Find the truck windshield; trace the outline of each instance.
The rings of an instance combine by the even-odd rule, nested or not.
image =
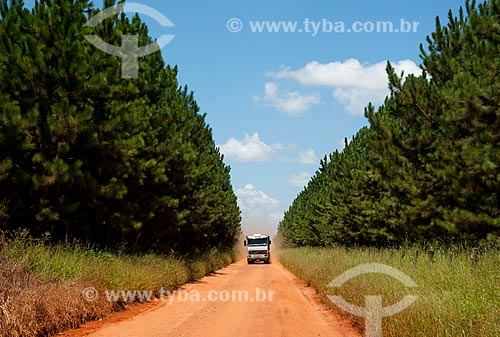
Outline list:
[[[267,245],[267,238],[260,238],[258,239],[248,239],[248,245],[250,246],[254,246]]]

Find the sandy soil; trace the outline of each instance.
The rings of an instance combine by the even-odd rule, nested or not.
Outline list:
[[[205,337],[285,337],[298,336],[302,337],[315,336],[348,337],[361,335],[346,321],[341,319],[319,302],[314,290],[308,287],[279,264],[276,259],[269,265],[259,264],[247,265],[245,260],[235,263],[195,283],[185,285],[181,291],[163,299],[149,303],[134,305],[124,312],[115,314],[99,322],[92,322],[62,335],[68,337],[86,336],[91,337],[165,337],[176,336]]]

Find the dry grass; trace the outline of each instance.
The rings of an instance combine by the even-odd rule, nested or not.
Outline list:
[[[0,232],[0,337],[19,337],[50,336],[70,328],[74,328],[87,321],[99,319],[114,311],[122,310],[125,304],[122,299],[117,302],[106,301],[106,296],[100,296],[94,301],[86,301],[81,294],[86,287],[95,287],[102,295],[107,290],[141,291],[150,290],[154,292],[160,289],[173,290],[190,280],[200,278],[231,263],[233,259],[230,253],[222,253],[212,250],[197,260],[187,261],[171,256],[161,256],[150,254],[139,256],[118,255],[108,252],[96,251],[76,245],[67,245],[49,246],[42,240],[34,240],[23,234],[8,243]]]
[[[70,327],[76,327],[86,321],[100,318],[120,308],[120,304],[107,301],[103,298],[93,302],[85,301],[81,295],[82,291],[87,285],[82,282],[60,282],[56,283],[43,280],[29,270],[26,260],[15,261],[9,256],[5,248],[0,251],[0,335],[4,337],[14,337],[49,336]]]

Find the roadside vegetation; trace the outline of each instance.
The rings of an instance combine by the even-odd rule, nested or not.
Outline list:
[[[500,245],[500,90],[499,72],[500,66],[500,0],[468,1],[457,11],[449,13],[446,24],[436,17],[436,29],[420,47],[422,74],[397,74],[388,61],[387,67],[389,94],[380,108],[368,103],[364,112],[369,124],[357,133],[342,151],[335,151],[321,161],[320,167],[304,189],[295,199],[279,225],[278,236],[286,249],[281,256],[283,264],[315,288],[326,303],[332,305],[326,295],[337,294],[359,306],[364,306],[364,295],[383,295],[383,306],[399,302],[405,294],[415,291],[419,298],[410,308],[383,321],[383,336],[478,336],[500,336]],[[362,275],[344,284],[340,289],[326,287],[331,280],[351,268],[369,262],[379,262],[398,269],[411,277],[419,285],[416,290],[404,288],[397,280],[385,275]],[[479,259],[475,268],[471,263],[472,247],[478,247]],[[362,328],[365,322],[362,318],[352,317],[358,327]],[[420,257],[413,263],[415,249],[420,251]],[[433,263],[427,261],[427,254],[435,254]]]
[[[160,51],[140,58],[138,78],[123,78],[121,59],[105,53],[87,41],[85,35],[97,35],[111,45],[121,46],[122,35],[137,35],[141,46],[155,43],[138,14],[131,17],[121,13],[108,18],[95,28],[85,27],[86,22],[100,12],[89,0],[38,0],[31,10],[20,0],[0,1],[0,154],[0,229],[14,231],[20,228],[28,229],[33,236],[41,237],[48,232],[52,242],[70,242],[76,240],[109,248],[148,252],[152,250],[161,253],[201,253],[212,248],[231,248],[240,230],[240,213],[230,180],[230,167],[225,164],[212,136],[212,131],[191,92],[177,81],[178,68],[167,65]],[[105,8],[115,6],[116,0],[104,0]]]
[[[4,235],[0,236],[0,336],[13,337],[50,336],[69,328],[76,327],[86,321],[102,318],[112,312],[121,310],[134,301],[141,301],[140,294],[151,291],[154,299],[162,289],[166,291],[176,290],[183,284],[200,278],[231,263],[236,258],[231,251],[219,251],[213,249],[196,258],[184,259],[171,255],[147,254],[135,255],[96,249],[78,244],[61,244],[51,245],[47,239],[34,239],[23,233],[18,234],[12,239]],[[118,300],[107,300],[106,291],[129,292],[134,295],[120,296]],[[90,300],[84,296],[86,288],[95,288],[98,292],[97,298]]]
[[[351,318],[358,329],[363,330],[365,322],[363,318],[351,316],[337,307],[329,300],[328,295],[340,295],[348,302],[365,307],[365,295],[383,295],[383,306],[388,306],[399,302],[405,294],[414,294],[419,296],[416,302],[401,313],[383,319],[383,337],[423,337],[436,336],[459,337],[493,337],[500,336],[500,278],[500,246],[481,247],[477,265],[472,267],[470,249],[456,246],[450,249],[434,248],[434,263],[429,264],[426,254],[421,254],[414,265],[413,251],[427,252],[421,247],[397,250],[385,249],[381,250],[348,248],[296,248],[282,251],[280,258],[282,264],[311,286],[316,289],[323,302],[342,315]],[[398,269],[412,278],[417,284],[417,288],[406,289],[397,279],[381,274],[365,274],[352,279],[339,288],[326,286],[334,279],[349,269],[365,263],[382,263]],[[449,258],[450,250],[452,254],[451,264]]]
[[[91,319],[97,319],[139,298],[135,297],[109,302],[102,295],[104,290],[145,291],[173,290],[188,281],[197,279],[232,262],[232,246],[240,230],[240,213],[230,180],[230,167],[225,164],[212,136],[212,131],[191,92],[177,81],[177,67],[168,65],[159,50],[139,59],[137,78],[124,78],[121,59],[103,52],[87,41],[85,35],[95,35],[112,45],[121,46],[123,35],[136,35],[141,47],[155,42],[139,15],[131,16],[119,13],[106,19],[96,27],[87,27],[86,22],[100,12],[89,0],[39,0],[29,9],[22,0],[0,0],[0,167],[0,232],[16,234],[2,234],[0,254],[0,336],[48,336]],[[85,301],[81,292],[88,287],[95,287],[100,295],[96,301]],[[104,0],[104,8],[118,5],[116,0]]]

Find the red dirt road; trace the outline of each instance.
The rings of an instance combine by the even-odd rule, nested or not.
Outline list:
[[[269,265],[257,264],[248,266],[244,260],[227,267],[210,276],[203,278],[200,282],[186,285],[181,292],[176,293],[160,302],[137,306],[130,311],[111,316],[98,323],[92,323],[64,334],[64,336],[113,337],[169,337],[173,336],[206,337],[287,337],[295,336],[306,337],[310,336],[333,337],[357,337],[361,335],[345,321],[339,318],[330,310],[320,303],[313,289],[308,287],[289,272],[276,261]],[[241,291],[247,291],[243,296]]]

